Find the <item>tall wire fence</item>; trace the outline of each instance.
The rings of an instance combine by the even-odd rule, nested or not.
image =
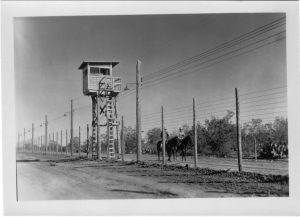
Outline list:
[[[181,77],[196,73],[226,61],[257,50],[267,46],[271,46],[285,39],[285,16],[260,27],[240,35],[233,39],[192,57],[183,60],[175,64],[154,72],[151,72],[142,77],[142,91],[145,91],[159,84],[177,79]],[[55,117],[48,116],[48,121],[42,120],[35,123],[33,127],[27,127],[23,132],[18,132],[18,139],[17,150],[22,151],[32,152],[62,156],[70,156],[70,142],[71,138],[70,127],[70,117],[71,111],[65,111]],[[287,86],[276,87],[249,92],[243,92],[239,93],[240,123],[242,127],[242,133],[247,133],[246,126],[253,119],[261,119],[263,124],[274,123],[276,116],[287,120]],[[204,127],[213,119],[221,119],[231,113],[229,121],[234,126],[236,117],[236,103],[233,89],[233,91],[222,98],[208,101],[202,101],[196,98],[196,121],[199,127]],[[179,128],[184,128],[188,132],[193,126],[192,97],[189,103],[180,104],[176,107],[165,107],[165,115],[164,117],[165,127],[171,135],[176,135]],[[75,106],[73,112],[74,112],[75,123],[73,127],[73,140],[74,146],[73,155],[78,156],[78,155],[87,156],[90,150],[87,144],[90,144],[91,126],[86,124],[78,124],[75,119],[80,118],[83,113],[91,112],[91,104]],[[161,112],[158,108],[158,110],[145,113],[142,112],[142,123],[143,153],[152,156],[144,159],[152,160],[156,159],[155,143],[160,139],[156,134],[156,141],[149,142],[149,131],[155,129],[161,129]],[[134,114],[124,117],[126,133],[131,134],[133,136],[125,135],[125,142],[126,158],[130,160],[134,160],[135,147],[134,140],[136,119]],[[125,92],[120,93],[120,99],[124,99],[128,96],[135,94],[135,89]],[[103,147],[105,145],[105,135],[103,134],[101,138]],[[203,149],[199,148],[197,154],[202,154]],[[48,127],[46,136],[45,128],[46,122]],[[47,148],[45,147],[46,139],[47,136]],[[106,150],[102,148],[104,156]],[[121,150],[117,146],[116,151]],[[246,138],[243,138],[245,144]],[[87,123],[91,120],[86,120]],[[120,137],[115,139],[120,140]]]

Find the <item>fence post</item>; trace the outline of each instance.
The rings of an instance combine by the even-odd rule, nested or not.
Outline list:
[[[32,139],[31,143],[32,141],[31,148],[33,150],[31,150],[33,154],[34,150],[33,151],[34,147],[34,125],[32,122]]]
[[[164,166],[165,162],[165,138],[166,140],[165,135],[164,127],[165,129],[164,124],[164,110],[162,105],[161,108],[161,115],[162,131],[162,163]]]
[[[89,151],[89,126],[87,123],[87,145],[86,143],[87,147],[86,146],[87,149],[87,157],[88,159]]]
[[[141,82],[140,69],[141,61],[138,60],[136,66],[136,137],[137,155],[137,160],[138,162],[142,160],[141,158],[142,153],[141,146],[141,113],[140,96]]]
[[[44,140],[45,146],[45,154],[47,154],[47,138],[48,134],[47,129],[48,124],[47,119],[47,115],[45,115],[45,140],[44,138],[45,142]]]
[[[65,151],[67,155],[68,140],[68,133],[66,128],[66,146]]]
[[[56,133],[56,154],[58,157],[58,130]]]
[[[122,115],[121,122],[121,150],[122,162],[124,162],[125,148],[125,144],[124,135],[125,137],[124,132],[124,120]]]
[[[193,98],[193,121],[194,137],[194,166],[196,169],[198,161],[197,148],[197,130],[196,115],[195,100],[195,98]]]
[[[81,130],[79,125],[79,158],[81,154]]]
[[[51,134],[49,132],[49,151],[51,155],[52,153],[52,147],[50,142],[51,140]]]
[[[239,114],[240,116],[239,103],[238,94],[238,90],[239,89],[235,88],[236,107],[236,124],[237,136],[237,140],[238,156],[238,166],[239,172],[242,172],[242,151],[241,138],[241,134],[240,121]]]
[[[55,150],[55,144],[54,133],[53,131],[52,138],[52,152],[54,156]]]
[[[254,139],[254,150],[255,154],[254,152],[255,156],[255,161],[257,161],[257,148],[256,137],[254,136],[253,135]]]
[[[63,137],[63,133],[61,129],[61,138],[60,147],[60,152],[62,156],[62,142],[63,138],[62,137]]]
[[[25,145],[26,131],[24,127],[23,136],[23,152],[25,152]]]
[[[18,138],[17,149],[17,153],[21,152],[20,151],[20,133],[18,131]]]
[[[96,119],[97,118],[96,130],[97,130],[96,134],[96,138],[97,156],[98,160],[101,160],[102,159],[101,152],[102,151],[101,148],[101,143],[100,139],[101,135],[99,123],[100,121],[100,113],[99,115],[100,109],[99,110],[100,102],[100,97],[98,94],[96,101],[97,99],[96,111],[97,115]]]
[[[71,138],[70,142],[71,146],[71,156],[73,156],[73,99],[71,99],[71,119],[70,134]]]

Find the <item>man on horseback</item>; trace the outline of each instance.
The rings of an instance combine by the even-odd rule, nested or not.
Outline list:
[[[184,132],[183,132],[182,128],[179,128],[178,138],[180,142],[181,144],[181,142],[185,136]]]
[[[165,142],[166,144],[169,139],[169,135],[165,127],[164,131],[165,135]],[[161,138],[163,138],[163,130],[161,133]]]

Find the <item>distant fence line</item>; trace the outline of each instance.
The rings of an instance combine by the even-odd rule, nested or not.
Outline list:
[[[213,116],[225,116],[227,111],[232,111],[235,116],[236,136],[236,145],[238,156],[238,162],[239,170],[242,171],[242,138],[241,136],[242,122],[246,122],[250,118],[258,118],[262,117],[266,121],[274,120],[276,116],[286,112],[286,98],[281,94],[286,94],[281,87],[262,91],[263,94],[256,95],[261,91],[257,91],[241,94],[239,100],[239,95],[236,88],[235,97],[196,103],[194,99],[192,106],[188,105],[178,107],[171,110],[162,109],[161,111],[150,113],[142,116],[141,128],[144,132],[153,128],[177,128],[185,124],[189,124],[192,128],[194,133],[194,163],[197,167],[197,124],[204,121]],[[24,129],[23,135],[18,134],[17,150],[20,152],[27,152],[40,153],[54,155],[62,155],[66,154],[73,155],[73,152],[82,156],[89,156],[91,148],[90,145],[89,125],[84,129],[78,126],[78,134],[72,138],[68,129],[51,132],[47,132],[49,122],[61,119],[61,116],[48,121],[46,116],[45,123],[39,126],[45,128],[44,135],[35,136],[35,128],[33,123],[30,131]],[[120,135],[116,140],[122,140],[119,144],[123,147],[117,147],[115,152],[120,152],[119,155],[123,160],[126,148],[125,136],[124,129],[125,125],[130,126],[134,118],[125,118],[125,124],[122,116],[122,125]],[[86,137],[81,138],[82,130],[86,132]],[[26,133],[31,134],[31,139],[26,139]],[[74,147],[70,146],[71,139],[73,139]],[[105,142],[105,138],[102,138],[102,143]],[[258,157],[256,151],[254,156]],[[275,92],[270,92],[270,90],[275,90]],[[271,105],[271,109],[267,106]],[[45,137],[45,133],[47,133],[47,137]]]

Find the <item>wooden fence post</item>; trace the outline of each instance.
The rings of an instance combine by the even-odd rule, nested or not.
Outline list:
[[[62,144],[63,138],[63,133],[61,129],[61,136],[60,149],[60,153],[62,156],[62,146],[63,148]]]
[[[79,158],[81,154],[81,129],[79,125]]]
[[[196,169],[198,161],[197,148],[197,130],[196,115],[195,100],[195,98],[193,98],[193,121],[194,137],[194,166]]]
[[[66,128],[66,142],[65,153],[67,154],[68,140],[68,132]]]
[[[48,142],[47,141],[48,131],[47,127],[48,127],[47,115],[45,115],[45,132],[44,141],[45,145],[44,143],[45,149],[45,154],[47,154],[47,148]]]
[[[58,157],[58,130],[56,133],[56,154]]]
[[[124,120],[122,115],[121,122],[121,148],[122,162],[124,162],[125,148],[125,143],[124,136],[125,138],[124,131]]]
[[[241,134],[240,121],[239,114],[240,116],[239,103],[238,94],[238,90],[239,89],[235,88],[236,107],[236,123],[237,139],[238,156],[238,166],[239,172],[242,172],[243,168],[242,167],[242,149]]]
[[[34,150],[34,125],[32,122],[32,135],[31,148],[33,150],[31,150],[33,154]]]
[[[70,112],[71,116],[71,121],[70,132],[71,140],[70,138],[70,142],[71,148],[70,146],[71,152],[71,156],[73,156],[73,99],[71,99],[71,114]]]
[[[87,145],[86,149],[87,153],[87,157],[88,159],[89,151],[89,126],[87,123],[87,140],[86,147]]]
[[[255,156],[255,161],[257,161],[257,144],[255,135],[253,136],[254,138],[254,151],[255,153],[254,152]]]
[[[164,124],[164,110],[162,105],[161,108],[161,115],[162,131],[162,163],[164,166],[165,162],[165,140],[166,140],[165,136],[165,132],[164,127],[165,129]]]
[[[136,66],[136,138],[137,156],[137,160],[138,162],[142,160],[142,156],[141,139],[141,107],[140,100],[141,82],[140,69],[141,61],[138,60]]]

